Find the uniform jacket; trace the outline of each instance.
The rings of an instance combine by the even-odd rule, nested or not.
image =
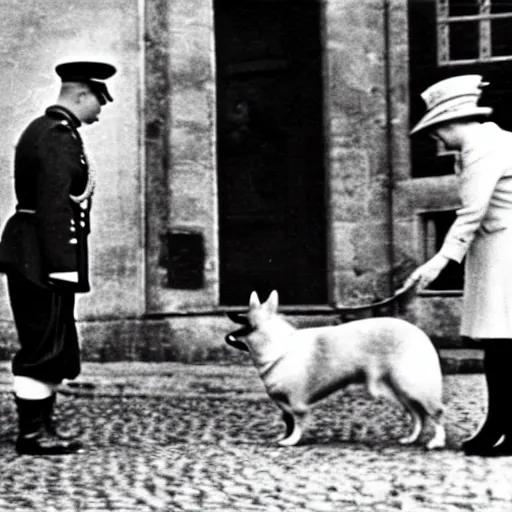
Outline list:
[[[490,121],[478,126],[469,142],[460,154],[457,165],[458,169],[459,193],[462,206],[457,212],[456,220],[448,232],[440,252],[449,258],[460,263],[464,257],[474,238],[480,233],[490,233],[512,227],[512,133],[503,130]]]
[[[89,217],[91,202],[90,198],[79,203],[72,200],[71,196],[79,196],[86,188],[90,176],[81,138],[77,130],[81,123],[71,112],[60,106],[52,106],[47,109],[44,115],[32,121],[22,134],[16,147],[15,158],[14,183],[17,201],[16,212],[7,222],[0,243],[0,271],[5,272],[17,271],[33,282],[44,287],[62,286],[77,293],[89,291],[88,270],[88,251],[87,238],[90,230]],[[65,283],[49,279],[50,272],[78,272],[78,283]]]

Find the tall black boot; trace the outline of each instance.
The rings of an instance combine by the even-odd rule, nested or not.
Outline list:
[[[45,430],[49,435],[54,436],[61,440],[76,444],[76,448],[77,450],[81,448],[82,444],[78,439],[78,432],[68,430],[64,430],[61,428],[57,429],[55,424],[54,411],[56,400],[56,393],[54,393],[42,401],[43,422]]]
[[[45,400],[31,400],[15,397],[16,404],[18,412],[19,426],[19,432],[16,444],[16,450],[18,454],[39,455],[60,455],[73,453],[77,452],[79,448],[72,442],[59,439],[57,436],[53,435],[46,430],[44,420]]]
[[[506,393],[506,389],[504,389],[504,375],[501,369],[503,362],[502,350],[500,350],[500,344],[506,343],[512,340],[489,340],[481,343],[486,343],[484,350],[484,369],[487,388],[487,411],[485,421],[476,434],[462,444],[463,451],[467,455],[482,455],[491,450],[504,434],[503,415],[503,398]]]
[[[497,360],[495,372],[499,377],[501,388],[501,401],[499,405],[501,412],[500,419],[501,431],[505,437],[499,444],[495,444],[487,449],[480,450],[476,455],[487,457],[495,457],[512,456],[512,418],[510,413],[512,384],[512,379],[510,375],[510,363],[512,360],[512,339],[502,340],[502,342]]]
[[[510,424],[505,426],[505,433],[503,441],[496,445],[486,450],[482,450],[478,455],[485,457],[505,457],[503,456],[512,457],[512,424]]]

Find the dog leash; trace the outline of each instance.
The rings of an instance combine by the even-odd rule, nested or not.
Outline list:
[[[376,302],[371,302],[373,303],[357,306],[346,306],[336,307],[336,312],[342,313],[354,313],[377,309],[382,307],[391,305],[396,302],[400,299],[404,297],[407,293],[413,291],[417,283],[412,283],[406,287],[404,286],[395,291],[395,293],[391,296]]]

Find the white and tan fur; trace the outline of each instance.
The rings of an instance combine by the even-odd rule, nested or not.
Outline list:
[[[352,383],[365,383],[372,397],[383,397],[405,408],[413,420],[412,433],[399,441],[403,444],[410,444],[417,440],[429,417],[435,429],[434,435],[426,445],[427,450],[445,447],[445,429],[440,421],[443,413],[442,394],[442,376],[438,356],[429,338],[421,329],[403,320],[390,317],[370,318],[333,326],[297,329],[278,314],[278,294],[274,290],[262,305],[255,291],[251,294],[247,316],[230,315],[231,319],[246,326],[226,336],[226,342],[237,348],[248,350],[269,395],[282,410],[286,429],[279,442],[283,446],[296,445],[302,437],[311,404]]]

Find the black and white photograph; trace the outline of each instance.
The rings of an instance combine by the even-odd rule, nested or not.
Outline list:
[[[512,512],[512,0],[0,0],[0,512]]]

